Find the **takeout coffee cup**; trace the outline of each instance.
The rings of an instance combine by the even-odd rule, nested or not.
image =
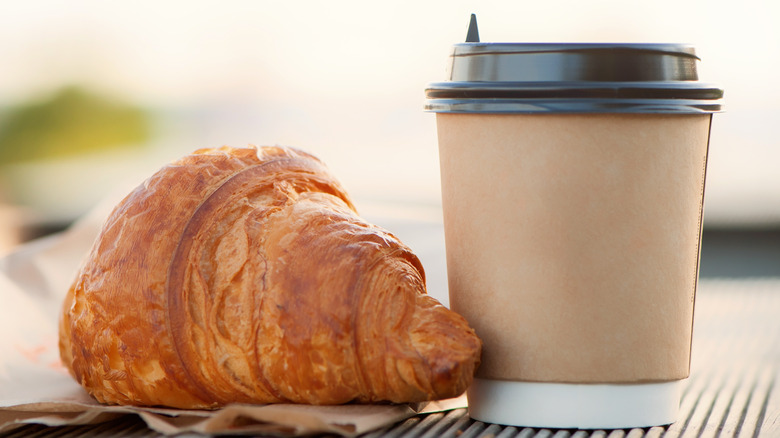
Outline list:
[[[480,421],[523,426],[571,428],[627,428],[674,423],[679,408],[681,384],[689,375],[694,300],[697,286],[703,203],[711,114],[721,110],[723,90],[699,81],[694,47],[675,44],[542,44],[469,42],[453,46],[449,81],[430,84],[426,90],[426,110],[435,112],[437,120],[450,305],[467,319],[484,342],[482,364],[468,393],[470,415]]]

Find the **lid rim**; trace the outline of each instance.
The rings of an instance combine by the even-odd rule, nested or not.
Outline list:
[[[719,88],[718,84],[691,80],[669,81],[587,81],[572,80],[568,81],[461,81],[441,81],[431,82],[426,86],[426,90],[437,88],[447,89],[458,88],[511,89],[519,87],[537,88],[552,87],[556,88],[565,87],[581,87],[586,88],[597,87],[599,88],[613,86],[628,86],[640,88],[668,88],[672,89],[689,88]]]
[[[723,106],[721,102],[704,102],[692,100],[682,100],[674,102],[660,102],[656,100],[643,100],[639,99],[629,100],[567,99],[531,99],[496,101],[486,101],[485,99],[459,100],[429,100],[425,102],[424,111],[439,113],[484,114],[528,114],[537,113],[541,114],[612,113],[657,114],[709,114],[723,112]]]
[[[643,53],[650,52],[693,57],[700,60],[696,53],[694,44],[664,43],[549,43],[545,42],[533,43],[503,42],[465,42],[453,44],[451,56],[469,56],[478,55],[524,53],[528,54],[535,53],[570,53],[574,54],[591,51],[635,51]]]
[[[550,82],[546,83],[532,82],[495,83],[477,82],[431,83],[425,90],[426,99],[492,99],[575,98],[626,99],[637,98],[662,100],[667,99],[693,99],[705,101],[714,101],[723,99],[723,90],[715,85],[696,82],[678,83],[644,82]]]

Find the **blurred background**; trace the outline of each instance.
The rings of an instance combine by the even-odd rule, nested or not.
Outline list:
[[[476,12],[482,41],[579,42],[677,42],[694,44],[701,59],[700,78],[725,87],[727,112],[714,115],[705,203],[705,237],[702,258],[702,276],[780,276],[780,150],[775,124],[780,118],[780,89],[776,78],[780,65],[780,3],[771,0],[730,2],[659,0],[650,2],[551,0],[543,2],[473,1],[265,1],[261,0],[104,2],[87,0],[2,2],[0,14],[0,252],[32,238],[61,230],[101,202],[111,202],[169,161],[200,147],[285,144],[306,149],[324,160],[354,196],[359,210],[389,228],[407,229],[410,246],[422,239],[442,239],[435,116],[421,111],[427,82],[444,80],[450,45],[464,40],[470,14]],[[403,228],[411,219],[420,226]]]

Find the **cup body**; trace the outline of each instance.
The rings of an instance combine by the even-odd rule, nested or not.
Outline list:
[[[482,362],[469,401],[474,416],[489,417],[497,408],[480,409],[480,404],[496,404],[487,389],[503,382],[534,382],[536,390],[521,389],[535,405],[539,401],[540,382],[556,384],[558,393],[566,384],[585,385],[613,401],[623,398],[597,385],[643,385],[679,381],[688,377],[695,291],[697,282],[705,172],[711,115],[599,114],[437,114],[450,303],[452,309],[464,315],[484,342]],[[665,400],[657,408],[636,406],[648,420],[629,419],[629,427],[669,423],[679,401],[679,388],[666,384],[653,397]],[[540,414],[523,409],[531,418],[495,422],[548,427],[584,427],[583,423],[539,424]],[[523,397],[513,396],[503,402],[516,406]],[[581,414],[594,400],[592,395],[584,407],[569,410]]]
[[[440,160],[450,306],[468,320],[483,341],[482,364],[468,393],[470,414],[478,420],[521,426],[575,428],[626,428],[668,424],[676,421],[682,381],[689,376],[693,312],[697,283],[707,156],[712,113],[721,111],[722,89],[698,81],[696,52],[690,46],[660,45],[469,43],[454,45],[449,81],[429,85],[425,109],[436,112]]]

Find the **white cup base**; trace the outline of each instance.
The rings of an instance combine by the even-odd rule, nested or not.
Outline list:
[[[677,420],[683,380],[655,383],[627,384],[579,384],[505,381],[476,378],[468,391],[469,415],[478,421],[516,426],[555,428],[602,429],[618,429],[667,425]]]

